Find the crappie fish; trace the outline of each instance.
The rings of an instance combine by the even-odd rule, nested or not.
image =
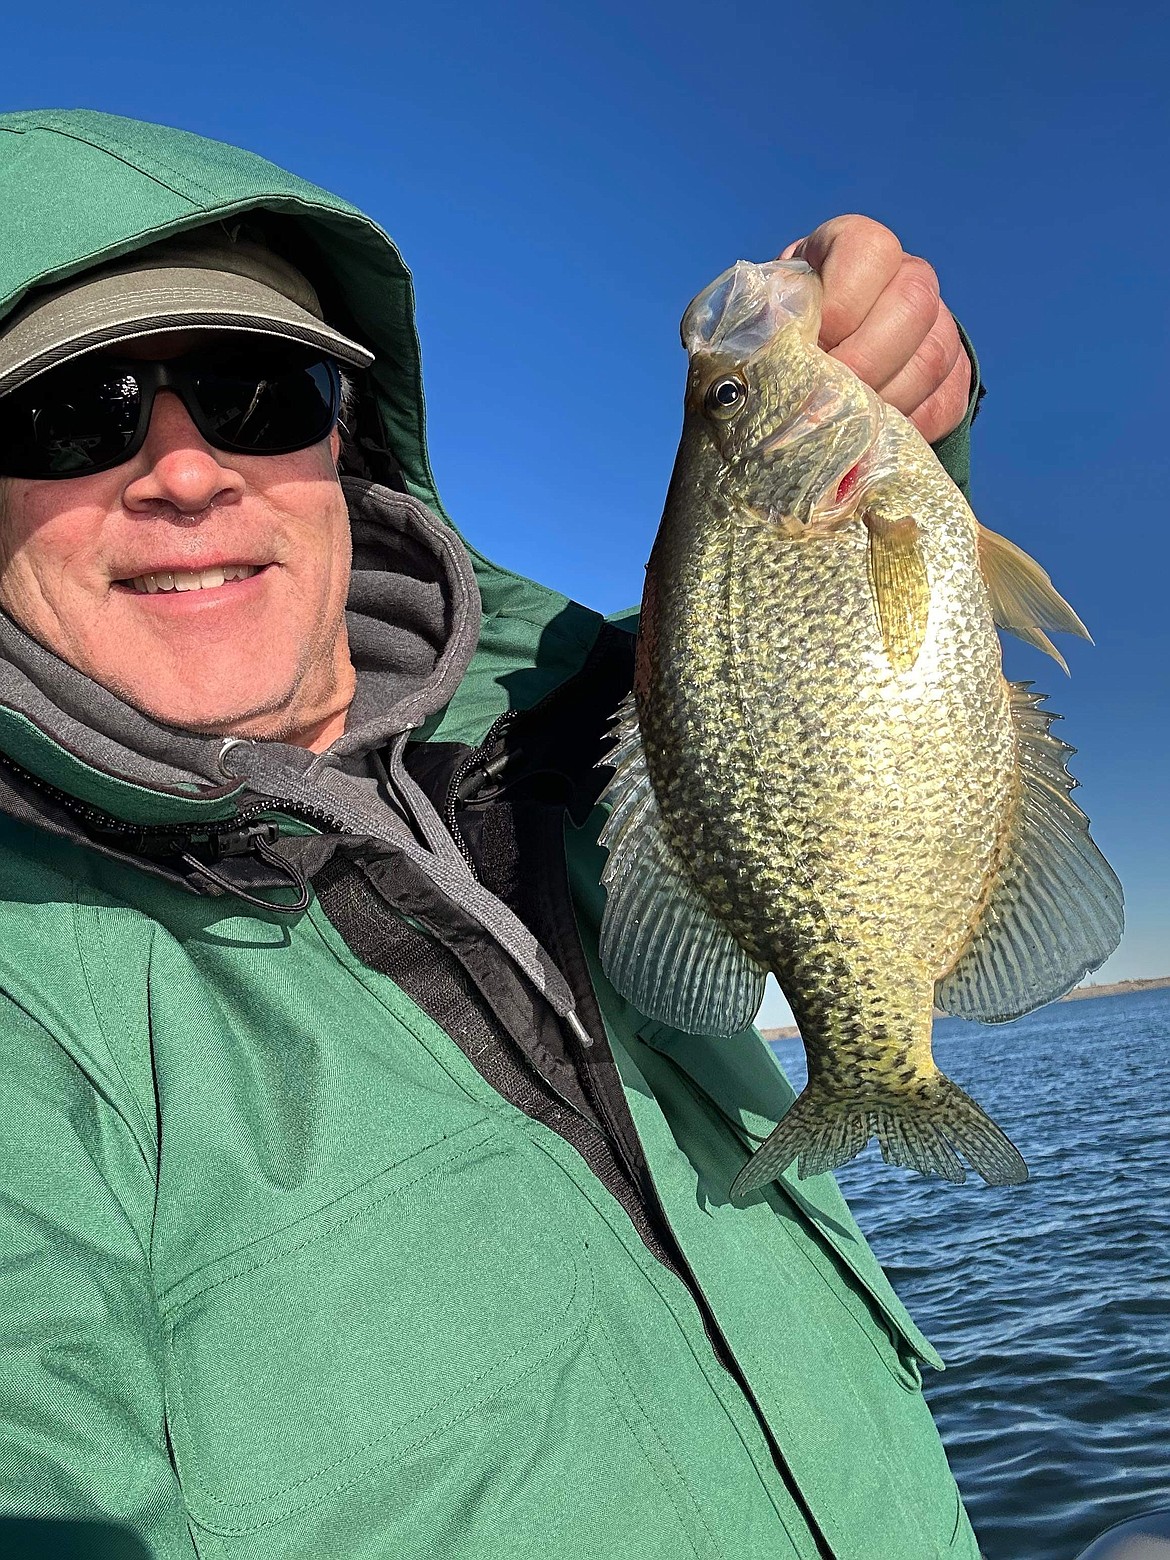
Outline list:
[[[982,528],[914,426],[818,346],[820,280],[802,260],[735,264],[693,300],[681,324],[690,364],[681,444],[646,578],[633,694],[619,712],[609,781],[602,961],[611,983],[644,1013],[689,1032],[729,1036],[751,1023],[773,970],[798,1022],[808,1059],[808,1085],[732,1186],[738,1196],[770,1180],[795,1161],[801,1177],[842,1165],[876,1134],[885,1160],[962,1182],[967,1164],[992,1185],[1026,1180],[1026,1164],[1003,1132],[932,1060],[932,1010],[1000,1023],[1057,998],[1112,953],[1122,933],[1122,891],[1070,796],[1069,747],[1048,732],[1054,716],[1028,684],[1003,679],[997,624],[1061,659],[1044,630],[1087,631],[1040,567],[1011,543]]]

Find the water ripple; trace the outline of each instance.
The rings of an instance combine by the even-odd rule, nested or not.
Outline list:
[[[907,1305],[949,1364],[945,1374],[928,1372],[925,1389],[987,1560],[1070,1560],[1107,1526],[1170,1504],[1170,994],[1163,990],[1052,1006],[1009,1026],[984,1027],[947,1019],[936,1026],[935,1052],[942,1068],[979,1101],[1025,1153],[1032,1179],[1022,1187],[955,1186],[885,1166],[874,1145],[838,1175],[853,1210]],[[779,1042],[776,1050],[795,1084],[805,1077],[800,1042]]]

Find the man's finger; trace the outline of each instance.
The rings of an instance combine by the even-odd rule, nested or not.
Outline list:
[[[940,305],[936,321],[905,365],[880,388],[884,400],[909,416],[939,391],[961,359],[966,360],[953,318],[944,305]]]
[[[972,374],[970,361],[965,351],[960,350],[960,355],[951,372],[937,390],[914,411],[910,419],[929,443],[936,443],[956,428],[966,413],[970,395]]]
[[[824,307],[819,344],[830,350],[858,329],[900,267],[903,253],[899,240],[890,230],[874,220],[856,213],[831,219],[783,252],[782,258],[802,257],[820,273],[824,290]]]
[[[831,354],[847,365],[869,386],[880,389],[901,374],[934,329],[940,310],[940,297],[937,277],[932,267],[917,257],[903,256],[896,276],[883,290],[859,328],[840,342]],[[947,363],[946,372],[954,363]]]

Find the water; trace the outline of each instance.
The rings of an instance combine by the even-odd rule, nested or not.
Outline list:
[[[907,1306],[948,1364],[944,1374],[927,1371],[925,1389],[986,1560],[1069,1560],[1112,1523],[1170,1504],[1170,988],[1050,1006],[1009,1026],[987,1027],[946,1019],[935,1026],[935,1053],[941,1067],[981,1103],[1023,1152],[1032,1176],[1025,1186],[993,1189],[973,1177],[961,1188],[883,1164],[875,1144],[837,1174],[855,1215]],[[793,1084],[804,1082],[803,1049],[795,1039],[774,1046]]]

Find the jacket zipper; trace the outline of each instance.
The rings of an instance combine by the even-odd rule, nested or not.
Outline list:
[[[484,759],[501,734],[517,717],[517,712],[509,709],[493,722],[479,745],[459,763],[449,780],[443,815],[444,823],[469,869],[477,881],[482,881],[471,851],[461,831],[457,815],[462,789],[468,778],[478,769],[487,777],[489,770]]]
[[[97,832],[130,838],[173,840],[179,845],[196,843],[204,837],[214,843],[217,836],[239,832],[253,819],[264,813],[278,813],[293,819],[336,830],[344,828],[344,821],[323,809],[307,804],[288,804],[275,797],[261,797],[240,810],[231,818],[212,823],[185,826],[172,824],[135,824],[117,818],[76,798],[36,776],[4,755],[0,755],[0,763],[32,788],[47,796]]]

